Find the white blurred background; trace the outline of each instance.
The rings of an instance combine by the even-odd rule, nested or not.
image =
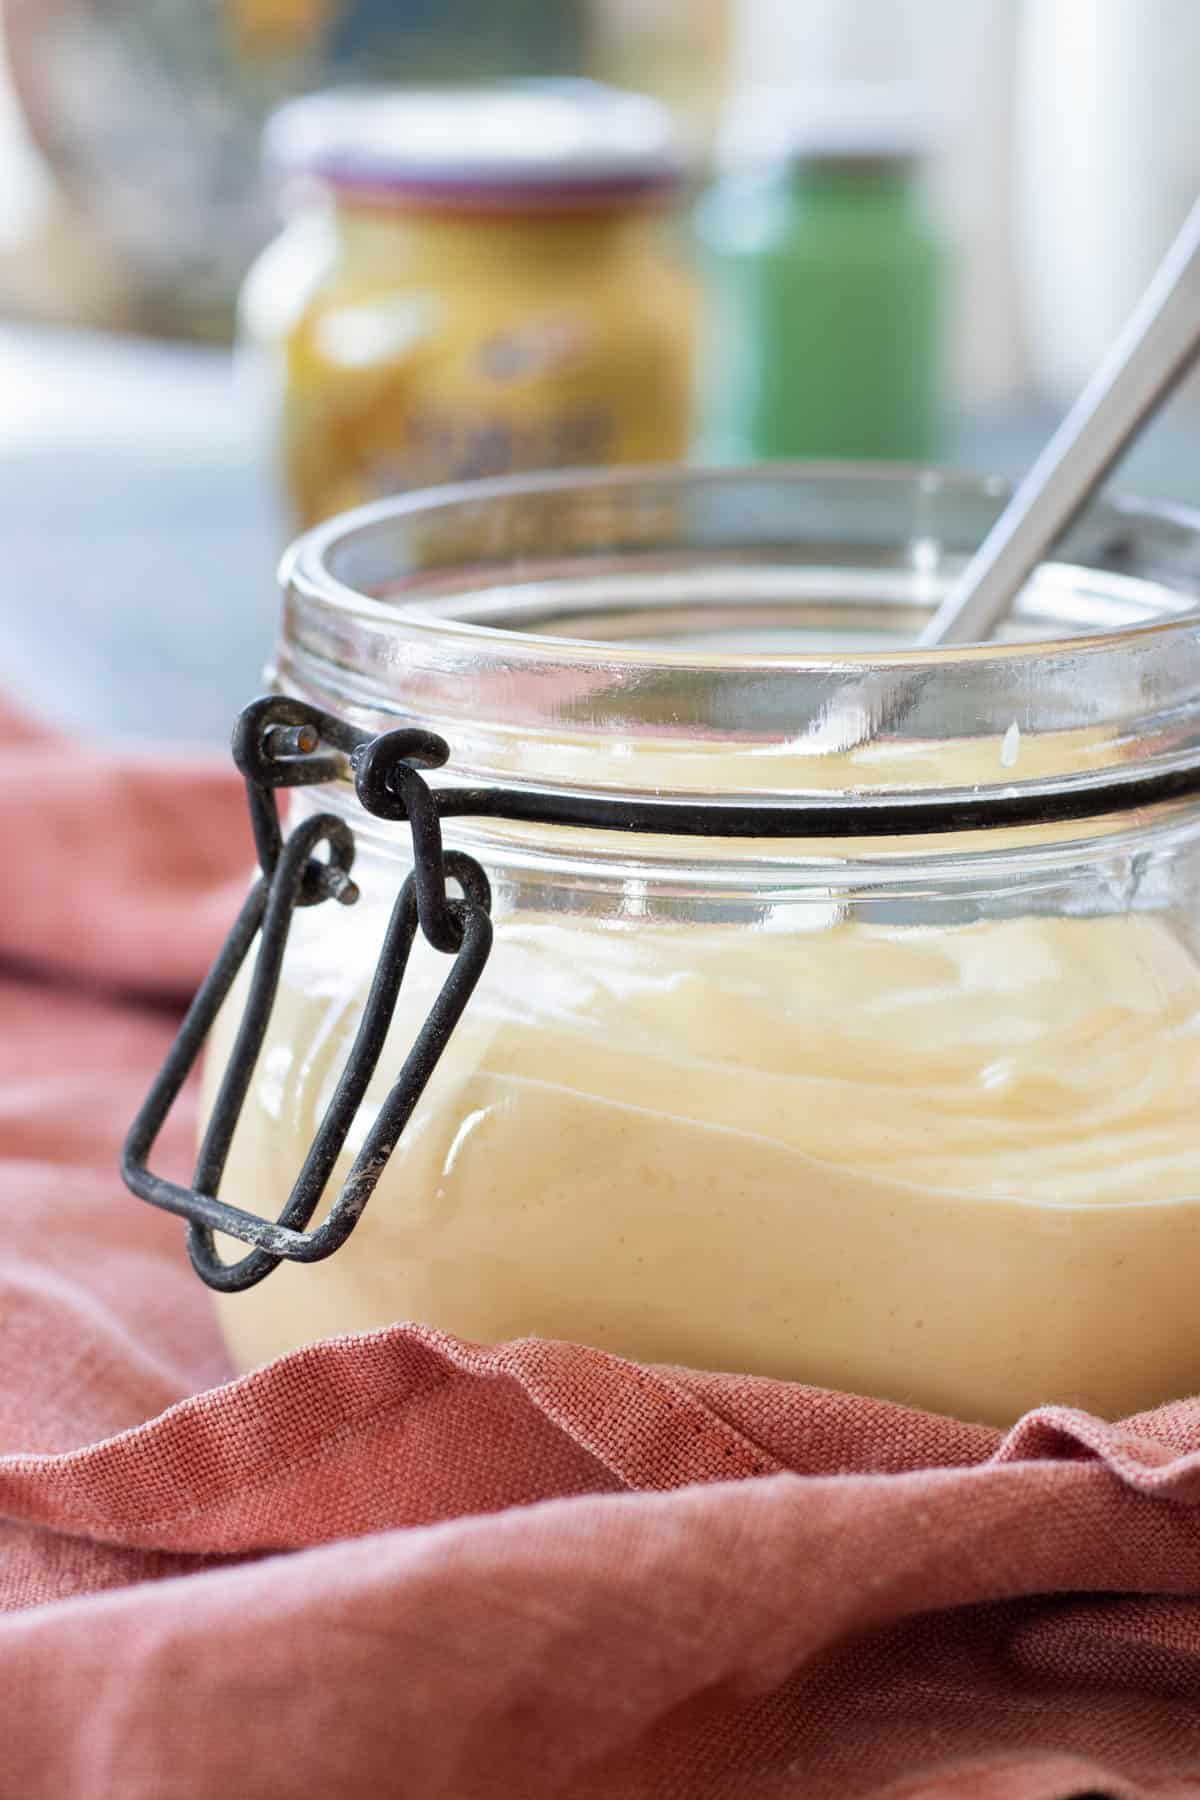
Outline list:
[[[518,73],[586,72],[656,93],[673,107],[704,155],[739,96],[851,77],[904,83],[937,145],[928,176],[953,256],[952,305],[945,349],[951,381],[943,460],[1015,475],[1027,465],[1112,338],[1200,188],[1200,5],[1194,0],[560,0],[155,0],[0,0],[6,58],[0,68],[0,538],[6,566],[0,681],[40,708],[97,729],[217,738],[269,640],[276,527],[250,466],[249,434],[231,395],[227,341],[237,280],[273,223],[253,149],[264,112],[287,93],[351,77],[471,80]],[[1191,383],[1120,474],[1120,486],[1200,502],[1200,388]],[[146,676],[165,669],[168,701]]]

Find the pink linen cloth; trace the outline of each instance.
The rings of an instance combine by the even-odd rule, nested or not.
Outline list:
[[[415,1800],[672,1800],[969,1796],[993,1800],[1200,1795],[1200,1398],[1114,1425],[1059,1408],[1034,1413],[1008,1434],[800,1385],[632,1365],[577,1346],[531,1340],[483,1350],[417,1324],[320,1343],[232,1381],[204,1291],[187,1264],[182,1227],[126,1195],[115,1169],[121,1137],[174,1028],[173,1008],[197,981],[236,908],[251,850],[237,780],[220,765],[168,768],[91,755],[10,718],[0,722],[0,825],[5,843],[0,966],[0,1796],[32,1800],[413,1796]],[[182,1107],[158,1160],[186,1169],[191,1123]]]

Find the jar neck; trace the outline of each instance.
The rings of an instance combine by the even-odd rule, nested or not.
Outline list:
[[[1200,519],[1094,505],[1017,602],[1010,639],[917,654],[911,639],[999,514],[1004,496],[991,483],[920,473],[770,465],[752,471],[636,470],[521,477],[402,497],[316,529],[290,554],[275,676],[281,688],[372,733],[414,726],[443,738],[450,759],[431,784],[632,800],[715,802],[743,810],[785,799],[885,806],[896,797],[1042,795],[1048,782],[1090,799],[1055,836],[1055,850],[1111,832],[1128,839],[1131,814],[1106,825],[1090,797],[1130,772],[1168,774],[1200,757],[1200,637],[1194,625],[1194,574],[1176,587],[1161,572],[1194,567]],[[455,807],[454,839],[510,848],[570,858],[575,827],[487,807],[477,820]],[[992,856],[1011,847],[995,833],[950,828],[937,853]],[[660,855],[637,840],[645,825],[605,834],[605,856],[647,866]],[[706,825],[696,860],[745,867],[747,848]],[[886,851],[893,870],[909,863],[917,841]],[[660,850],[664,862],[679,859],[682,835]],[[811,854],[827,861],[835,838]]]
[[[363,271],[402,268],[409,279],[427,270],[441,281],[450,273],[486,272],[490,268],[519,266],[541,278],[555,271],[595,270],[598,262],[626,255],[651,239],[658,220],[656,211],[609,206],[569,212],[500,211],[438,212],[336,199],[330,205],[330,221],[336,243],[344,259]]]
[[[800,159],[786,167],[778,187],[784,200],[808,211],[827,209],[840,214],[849,208],[864,211],[885,210],[895,215],[916,211],[922,199],[914,163],[907,159],[881,157],[857,159]]]

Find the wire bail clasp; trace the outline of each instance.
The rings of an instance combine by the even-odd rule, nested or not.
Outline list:
[[[210,1287],[229,1292],[253,1287],[283,1261],[316,1262],[334,1253],[352,1233],[482,974],[492,943],[490,883],[475,859],[444,848],[434,798],[418,769],[439,766],[448,758],[444,741],[429,732],[397,730],[374,738],[337,717],[293,698],[271,696],[251,702],[237,722],[233,754],[243,775],[261,873],[192,1005],[126,1139],[121,1165],[124,1182],[137,1197],[189,1221],[188,1247],[193,1266]],[[284,840],[275,792],[282,787],[323,783],[351,772],[362,802],[379,817],[410,821],[415,863],[394,904],[353,1046],[291,1193],[274,1221],[218,1198],[227,1158],[274,1007],[294,910],[329,900],[353,906],[360,892],[351,875],[356,846],[350,825],[328,812],[304,820]],[[256,939],[258,952],[245,1007],[188,1188],[153,1173],[147,1164],[159,1134]],[[434,948],[454,959],[449,972],[325,1220],[308,1230],[383,1051],[418,926]],[[232,1265],[218,1257],[213,1234],[219,1231],[252,1247]],[[457,881],[463,897],[450,897],[447,881]]]

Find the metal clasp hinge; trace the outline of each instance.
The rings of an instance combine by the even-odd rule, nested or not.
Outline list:
[[[298,699],[268,696],[245,708],[234,735],[234,756],[244,776],[261,875],[191,1008],[126,1140],[121,1169],[128,1187],[142,1199],[188,1220],[191,1261],[208,1285],[230,1291],[252,1286],[285,1260],[312,1262],[331,1255],[352,1232],[482,973],[492,942],[490,886],[476,860],[442,848],[441,819],[471,816],[631,833],[712,839],[890,837],[1024,827],[1089,818],[1191,798],[1200,792],[1200,755],[1148,773],[1134,761],[1097,782],[1072,776],[995,788],[835,795],[809,791],[783,801],[720,802],[708,797],[640,796],[534,787],[428,786],[420,771],[445,765],[449,747],[433,732],[404,728],[375,737]],[[351,873],[355,849],[352,829],[333,813],[306,819],[284,842],[275,795],[280,787],[319,784],[352,775],[361,805],[379,818],[409,823],[414,867],[396,900],[354,1045],[289,1199],[274,1221],[220,1201],[218,1190],[275,1000],[292,915],[297,907],[359,898]],[[261,942],[245,1010],[189,1188],[150,1172],[147,1159],[256,936]],[[379,1061],[418,927],[433,947],[453,959],[449,973],[329,1213],[316,1230],[307,1231]],[[232,1265],[219,1261],[212,1237],[218,1231],[250,1245],[249,1253]],[[463,897],[450,897],[449,880],[457,881]]]
[[[435,798],[417,770],[445,762],[447,747],[432,733],[401,730],[372,738],[333,716],[289,697],[267,697],[245,708],[234,735],[234,756],[244,776],[261,873],[192,1005],[126,1139],[120,1168],[135,1196],[189,1221],[188,1250],[194,1267],[210,1288],[240,1292],[258,1283],[284,1260],[314,1263],[334,1253],[352,1233],[480,978],[492,945],[491,887],[475,859],[443,848]],[[287,1202],[273,1221],[219,1199],[218,1190],[274,1006],[294,910],[332,900],[351,906],[360,896],[351,876],[355,847],[352,829],[333,813],[307,818],[283,840],[275,790],[337,779],[348,766],[364,805],[380,817],[409,820],[415,863],[394,904],[354,1044]],[[243,1015],[202,1141],[190,1188],[168,1181],[147,1166],[156,1140],[257,937],[260,946]],[[329,1212],[315,1231],[305,1229],[315,1214],[384,1048],[418,926],[434,948],[453,958],[451,968]],[[252,1246],[248,1254],[230,1265],[216,1255],[216,1231]],[[451,879],[461,888],[461,899],[447,893]]]

